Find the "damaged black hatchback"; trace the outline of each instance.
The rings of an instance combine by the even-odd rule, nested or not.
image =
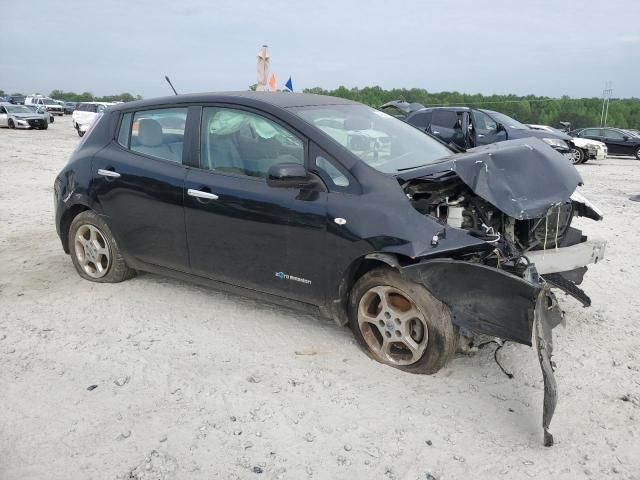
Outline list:
[[[563,318],[552,289],[563,290],[588,307],[590,298],[578,287],[588,266],[604,256],[605,242],[591,241],[570,224],[576,215],[601,220],[602,214],[575,190],[582,182],[577,170],[549,146],[534,138],[502,142],[458,154],[408,124],[366,106],[338,98],[303,94],[243,92],[184,95],[111,106],[94,124],[55,181],[56,227],[64,248],[82,277],[95,282],[120,282],[140,270],[169,274],[299,308],[315,310],[343,325],[348,323],[366,353],[380,362],[414,373],[436,373],[456,351],[459,336],[487,335],[530,345],[535,337],[545,382],[545,445],[553,443],[548,427],[557,400],[551,360],[551,331]]]

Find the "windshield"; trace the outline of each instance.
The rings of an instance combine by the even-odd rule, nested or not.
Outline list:
[[[308,122],[321,130],[373,168],[384,173],[393,173],[434,163],[453,153],[448,148],[406,123],[387,114],[364,105],[328,105],[326,106],[315,106],[295,107],[290,109]]]
[[[530,128],[514,119],[508,116],[501,113],[496,112],[492,112],[486,111],[492,118],[500,123],[507,128],[529,130]]]
[[[33,111],[27,107],[18,105],[14,105],[16,106],[5,106],[6,110],[10,113],[33,113]]]
[[[42,103],[46,105],[57,105],[59,104],[55,101],[51,99],[42,99]]]

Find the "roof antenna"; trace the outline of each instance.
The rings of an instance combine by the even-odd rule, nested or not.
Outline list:
[[[166,75],[165,74],[165,79],[168,83],[173,91],[175,95],[179,95],[178,94],[171,82],[168,76]]]

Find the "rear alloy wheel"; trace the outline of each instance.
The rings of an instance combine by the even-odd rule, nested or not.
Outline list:
[[[575,147],[573,147],[570,153],[570,157],[571,163],[575,165],[583,163],[585,159],[585,155],[583,150],[579,148]]]
[[[91,211],[85,211],[76,216],[72,223],[69,231],[68,244],[73,263],[80,276],[91,281],[105,283],[117,283],[132,277],[135,273],[126,264],[120,252],[116,242],[109,228],[100,217]]]
[[[395,270],[385,268],[373,270],[360,278],[352,290],[349,308],[350,325],[360,344],[369,356],[382,363],[413,373],[432,374],[441,369],[455,352],[457,341],[457,336],[448,307],[431,295],[423,286],[405,279]]]

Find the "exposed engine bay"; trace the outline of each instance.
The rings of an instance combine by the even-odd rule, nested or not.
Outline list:
[[[532,346],[532,333],[535,340],[545,386],[543,420],[544,444],[549,446],[554,443],[549,428],[557,398],[552,359],[553,346],[551,330],[563,321],[563,315],[552,289],[559,289],[588,307],[592,302],[579,287],[589,264],[595,263],[604,256],[606,241],[590,240],[571,224],[575,215],[601,221],[602,213],[575,190],[583,182],[577,171],[559,154],[535,139],[522,139],[470,150],[451,161],[415,173],[399,175],[398,182],[415,210],[435,220],[442,227],[431,239],[432,254],[420,262],[404,267],[401,271],[406,277],[422,284],[451,309],[454,323],[465,334],[483,334]],[[480,240],[486,248],[462,248],[456,253],[438,256],[437,250],[454,240],[454,233],[464,231],[475,240]]]

